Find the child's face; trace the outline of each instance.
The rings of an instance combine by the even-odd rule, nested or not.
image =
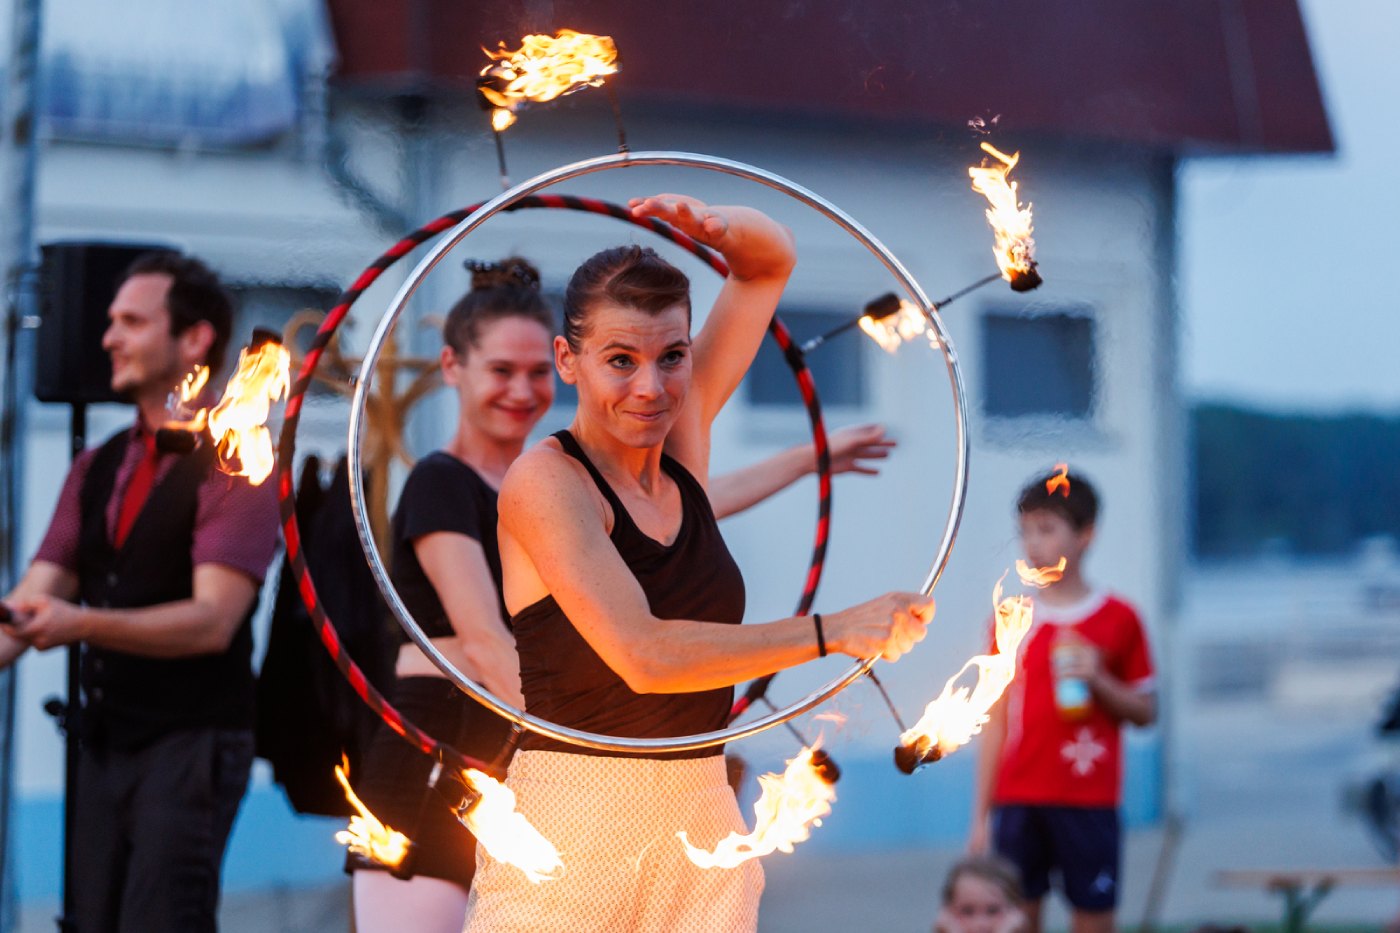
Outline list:
[[[954,885],[952,898],[943,911],[951,933],[1006,933],[1021,929],[1022,913],[1006,896],[1000,887],[986,879],[970,875],[961,875]]]
[[[1048,567],[1057,564],[1061,556],[1066,559],[1066,572],[1071,573],[1077,569],[1093,535],[1092,527],[1077,531],[1069,520],[1058,513],[1043,509],[1036,509],[1019,515],[1021,542],[1028,562],[1034,567]]]

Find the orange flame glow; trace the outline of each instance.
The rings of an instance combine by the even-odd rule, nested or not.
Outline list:
[[[935,350],[939,347],[938,340],[921,309],[906,300],[901,299],[899,311],[886,317],[877,319],[865,314],[858,321],[862,331],[869,336],[887,352],[894,354],[904,341],[924,335]]]
[[[266,425],[272,403],[286,396],[290,383],[290,355],[284,346],[269,340],[255,348],[241,351],[237,370],[226,387],[222,398],[208,415],[210,430],[218,449],[221,470],[231,475],[246,476],[253,485],[260,485],[272,471],[274,460],[271,434]]]
[[[995,234],[994,254],[1002,276],[1010,282],[1014,276],[1030,273],[1034,266],[1034,244],[1031,205],[1021,207],[1018,200],[1016,182],[1008,182],[1008,176],[1019,160],[1020,152],[1008,156],[986,142],[981,142],[981,148],[1000,164],[971,166],[969,170],[973,190],[985,196],[991,205],[985,214]]]
[[[1026,561],[1018,559],[1016,563],[1016,571],[1021,581],[1026,585],[1041,588],[1057,582],[1062,578],[1067,565],[1067,558],[1062,556],[1055,566],[1035,568],[1029,566]]]
[[[457,815],[494,859],[517,866],[533,884],[553,879],[562,875],[563,865],[557,850],[516,808],[516,799],[512,790],[484,773],[474,769],[465,769],[465,778],[481,797]]]
[[[989,717],[989,712],[1015,676],[1017,652],[1032,623],[1033,603],[1027,596],[1014,596],[1003,599],[1001,583],[994,589],[996,654],[973,656],[945,685],[941,694],[927,706],[921,719],[900,737],[901,745],[913,747],[936,746],[940,757],[947,755],[964,745],[980,732]],[[972,667],[977,667],[978,676],[974,688],[954,685]]]
[[[205,366],[198,366],[189,373],[169,396],[167,400],[167,411],[168,419],[165,426],[170,428],[195,432],[202,432],[206,423],[207,410],[200,408],[194,408],[193,405],[206,386],[209,376],[209,369]]]
[[[820,825],[822,817],[830,813],[835,796],[834,786],[825,779],[813,761],[813,756],[819,746],[820,742],[805,749],[789,762],[783,776],[770,773],[759,776],[762,792],[755,806],[755,829],[747,835],[731,833],[710,852],[691,845],[684,830],[677,834],[692,862],[703,868],[732,868],[747,860],[777,851],[791,853],[794,846],[809,837],[811,827]]]
[[[359,814],[351,816],[348,828],[335,834],[336,841],[348,847],[352,852],[391,868],[399,867],[408,853],[411,842],[405,835],[383,824],[362,802],[352,790],[343,764],[334,768],[336,778],[342,786],[347,799]]]
[[[480,92],[495,109],[492,115],[493,129],[499,132],[513,124],[515,111],[526,101],[546,102],[586,87],[600,86],[606,78],[617,72],[617,50],[611,37],[585,34],[561,28],[553,37],[540,34],[524,36],[520,50],[506,50],[503,42],[497,51],[483,49],[492,60],[480,74],[494,78],[493,82],[477,84]]]
[[[517,118],[512,110],[500,107],[493,109],[491,119],[493,132],[502,132],[507,129],[515,123]]]
[[[1053,495],[1058,491],[1063,498],[1069,498],[1071,483],[1068,477],[1068,464],[1060,463],[1055,466],[1057,473],[1045,482],[1047,495]]]

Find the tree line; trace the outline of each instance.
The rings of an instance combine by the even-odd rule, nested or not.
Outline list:
[[[1194,498],[1192,540],[1195,555],[1202,558],[1246,557],[1266,552],[1282,552],[1302,556],[1325,556],[1349,554],[1363,538],[1386,534],[1400,537],[1400,418],[1363,414],[1319,415],[1275,413],[1216,403],[1199,403],[1190,412],[1190,440]]]

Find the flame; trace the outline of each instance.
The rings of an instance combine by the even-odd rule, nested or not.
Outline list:
[[[563,864],[556,848],[516,810],[516,799],[512,790],[484,773],[474,769],[466,769],[463,777],[480,796],[457,815],[492,857],[520,868],[533,884],[556,878],[563,872]]]
[[[808,839],[811,826],[819,826],[822,818],[831,812],[831,804],[835,799],[835,787],[824,778],[812,758],[820,745],[819,741],[789,761],[782,777],[771,773],[758,777],[762,792],[755,806],[755,828],[748,836],[731,832],[712,852],[692,846],[683,830],[677,834],[692,862],[703,868],[732,868],[749,859],[768,854],[776,850],[791,854],[794,845]]]
[[[493,60],[480,73],[493,80],[477,83],[481,94],[496,108],[492,115],[493,129],[499,132],[513,124],[515,111],[526,101],[546,102],[586,87],[600,86],[606,78],[617,72],[617,50],[611,37],[586,34],[562,28],[553,37],[541,34],[526,35],[519,50],[506,50],[503,42],[497,51],[482,49]]]
[[[1062,556],[1054,567],[1032,568],[1023,560],[1018,559],[1015,566],[1018,576],[1025,585],[1041,588],[1057,582],[1062,578],[1067,565],[1067,558]]]
[[[393,869],[399,867],[408,853],[411,842],[405,835],[383,824],[363,803],[352,790],[343,764],[335,767],[335,776],[343,788],[347,799],[359,813],[350,817],[348,828],[335,834],[336,841],[348,847],[352,852]]]
[[[939,348],[938,339],[921,310],[906,300],[901,299],[899,310],[894,314],[877,319],[865,314],[858,321],[861,330],[873,339],[887,352],[895,353],[904,341],[925,335],[933,349]]]
[[[515,123],[517,118],[510,109],[498,108],[493,109],[491,118],[493,131],[499,133],[507,129]]]
[[[901,744],[907,746],[936,746],[940,757],[951,753],[979,733],[989,717],[989,712],[1015,676],[1017,652],[1033,620],[1033,604],[1028,596],[1003,597],[1000,581],[994,589],[996,654],[974,656],[946,683],[941,694],[927,706],[923,715],[913,727],[901,735]],[[974,665],[979,672],[974,688],[954,685]]]
[[[1057,473],[1045,482],[1047,495],[1053,495],[1058,491],[1064,499],[1070,496],[1071,483],[1068,477],[1068,464],[1060,463],[1055,466]]]
[[[192,405],[206,386],[210,374],[208,367],[200,365],[188,374],[168,397],[166,406],[168,418],[165,427],[198,433],[204,430],[207,412],[204,408],[194,409]]]
[[[971,166],[969,170],[973,190],[985,196],[991,205],[985,214],[995,233],[994,254],[1002,276],[1012,282],[1016,276],[1030,274],[1034,267],[1034,247],[1032,214],[1030,205],[1020,206],[1017,195],[1017,182],[1008,182],[1007,177],[1019,160],[1020,152],[1008,156],[984,141],[980,147],[1001,164]]]
[[[208,423],[218,450],[221,470],[231,475],[246,476],[253,485],[260,485],[272,471],[274,460],[271,434],[265,425],[273,402],[286,396],[290,385],[290,355],[284,346],[269,340],[255,348],[241,351],[237,370],[231,378],[220,401],[209,414]],[[238,460],[239,467],[232,466],[233,460]]]

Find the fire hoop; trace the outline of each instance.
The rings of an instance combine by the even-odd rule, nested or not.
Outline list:
[[[962,516],[968,472],[967,415],[961,368],[943,322],[919,285],[889,250],[853,219],[821,197],[784,178],[746,164],[700,154],[676,152],[618,153],[569,164],[526,180],[480,206],[443,236],[403,283],[376,328],[362,360],[351,407],[347,453],[352,507],[357,533],[374,578],[396,618],[427,656],[462,690],[517,726],[556,740],[596,750],[628,752],[678,752],[704,748],[751,736],[787,721],[830,698],[868,671],[876,658],[861,659],[830,683],[796,702],[750,722],[696,735],[648,739],[614,736],[573,729],[540,718],[509,705],[461,673],[423,634],[402,602],[373,543],[365,499],[360,452],[363,439],[367,391],[389,334],[423,280],[461,241],[490,218],[540,190],[560,182],[611,169],[639,166],[678,166],[695,168],[739,177],[775,189],[818,211],[864,245],[885,267],[929,318],[943,354],[955,408],[956,474],[944,534],[921,591],[930,595],[946,565]]]

